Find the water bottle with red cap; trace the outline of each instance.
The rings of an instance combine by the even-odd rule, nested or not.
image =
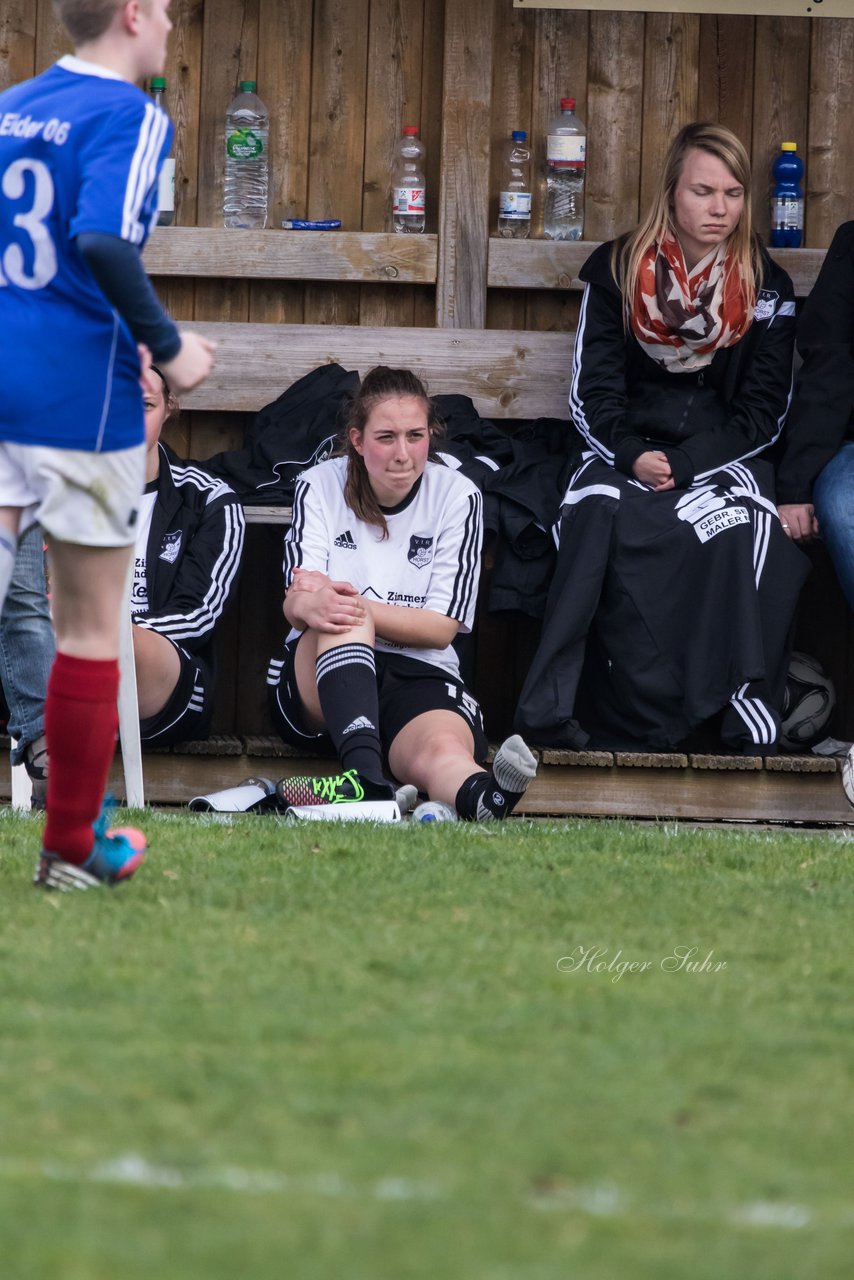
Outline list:
[[[425,177],[425,147],[419,139],[417,126],[406,126],[395,148],[392,179],[393,195],[393,231],[399,233],[423,233],[425,228],[426,202]]]
[[[567,97],[561,99],[559,114],[553,118],[548,127],[546,154],[546,188],[544,218],[544,236],[556,240],[581,240],[583,228],[583,195],[586,160],[586,129],[575,113],[576,99]]]

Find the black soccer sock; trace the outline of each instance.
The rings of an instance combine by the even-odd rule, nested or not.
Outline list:
[[[480,814],[480,810],[486,807],[481,802],[491,776],[486,772],[480,771],[473,774],[463,782],[458,791],[455,800],[455,807],[460,818],[464,821],[478,821]],[[488,813],[486,818],[494,818],[496,814]]]
[[[476,772],[462,783],[456,796],[455,805],[459,815],[464,821],[486,821],[503,819],[510,813],[521,798],[536,773],[536,760],[520,737],[514,736],[505,741],[497,751],[490,772]]]
[[[344,770],[355,769],[363,780],[391,791],[383,772],[381,747],[378,729],[378,697],[374,651],[368,644],[348,643],[328,650],[316,659],[317,691],[326,726]]]

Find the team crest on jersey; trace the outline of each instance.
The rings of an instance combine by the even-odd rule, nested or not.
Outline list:
[[[757,295],[754,314],[754,321],[764,321],[772,318],[774,314],[776,305],[779,300],[779,293],[767,290],[760,290]]]
[[[162,541],[159,558],[171,564],[175,563],[180,552],[182,539],[182,531],[179,530],[174,533],[165,535]]]
[[[420,569],[425,567],[433,560],[433,538],[415,535],[411,535],[407,558],[415,567]]]

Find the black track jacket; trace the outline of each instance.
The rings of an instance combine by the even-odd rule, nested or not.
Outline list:
[[[579,273],[588,286],[583,297],[576,341],[570,400],[571,414],[586,443],[605,461],[630,478],[636,457],[650,449],[660,449],[667,455],[677,488],[683,488],[726,464],[752,457],[768,447],[780,434],[791,394],[791,350],[795,320],[794,290],[789,276],[764,253],[754,322],[738,344],[718,351],[708,366],[696,372],[670,374],[649,357],[623,324],[622,297],[609,268],[613,241],[597,247]]]
[[[161,442],[157,494],[147,542],[146,571],[149,610],[134,615],[133,623],[166,636],[202,660],[211,663],[214,628],[236,584],[242,554],[245,524],[241,503],[230,487],[193,461],[184,461]]]
[[[783,439],[783,454],[777,469],[777,502],[791,504],[811,502],[814,481],[848,437],[854,436],[854,353],[854,220],[838,227],[815,284],[807,300],[798,324],[797,345],[803,360]]]

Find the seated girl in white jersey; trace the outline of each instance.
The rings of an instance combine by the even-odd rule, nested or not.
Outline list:
[[[480,707],[461,679],[453,637],[471,630],[475,612],[482,533],[482,496],[469,480],[432,458],[432,444],[442,429],[422,382],[410,371],[379,366],[367,374],[353,402],[339,455],[306,471],[296,486],[292,524],[285,540],[285,617],[291,626],[282,657],[272,659],[268,674],[271,711],[277,729],[286,742],[314,751],[333,749],[343,771],[336,777],[294,777],[279,782],[279,799],[286,804],[338,804],[395,797],[388,775],[455,809],[464,821],[501,819],[511,812],[536,773],[536,761],[520,737],[509,738],[497,751],[490,771],[484,765],[487,749]]]

